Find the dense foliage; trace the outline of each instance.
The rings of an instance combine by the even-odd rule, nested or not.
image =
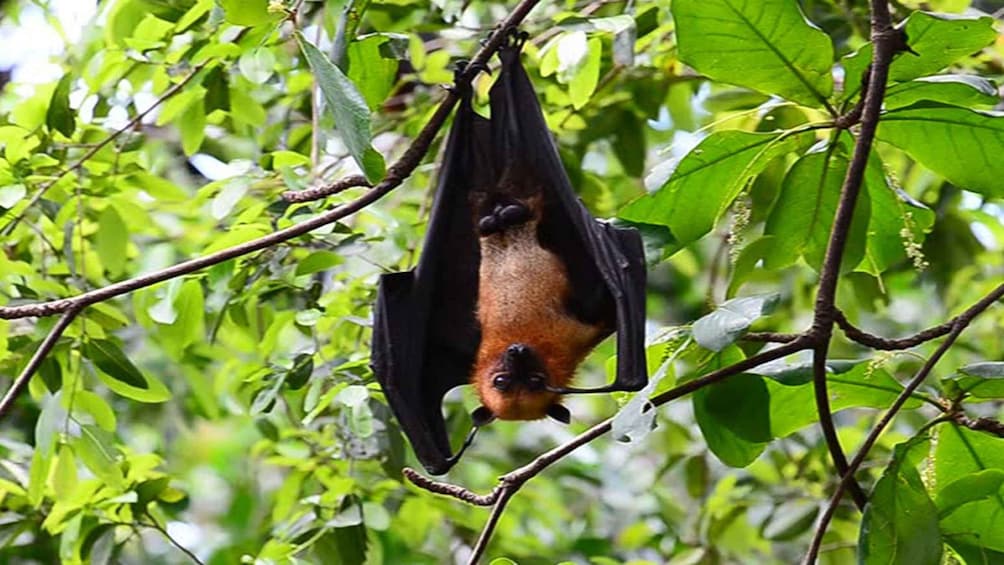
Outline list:
[[[414,174],[381,201],[309,235],[88,307],[67,328],[11,411],[0,415],[0,562],[437,563],[465,559],[488,513],[405,483],[400,469],[415,463],[368,368],[370,319],[377,275],[415,264],[436,171],[435,147]],[[469,58],[508,9],[488,2],[225,0],[103,0],[94,19],[58,58],[62,78],[36,84],[16,79],[0,93],[0,295],[7,306],[69,297],[261,237],[359,197],[367,187],[356,187],[315,202],[289,203],[282,195],[357,174],[378,182],[433,113],[458,59]],[[854,114],[872,56],[868,4],[861,0],[600,0],[540,4],[522,26],[532,35],[524,55],[571,178],[591,211],[642,228],[649,256],[650,395],[774,346],[742,337],[747,331],[800,332],[813,321],[813,300],[858,127],[835,127],[835,118]],[[819,430],[808,352],[800,352],[648,412],[628,395],[570,399],[572,426],[548,422],[492,424],[447,479],[477,491],[490,490],[500,475],[621,409],[612,433],[581,448],[525,485],[509,504],[487,553],[523,562],[792,563],[804,553],[821,507],[839,479]],[[900,0],[891,6],[912,50],[894,59],[882,118],[844,251],[836,303],[850,320],[881,335],[906,335],[950,319],[1004,282],[1004,117],[994,113],[1004,57],[993,1]],[[995,563],[1004,561],[1004,439],[992,427],[1004,397],[1004,310],[997,305],[978,316],[907,403],[857,476],[872,498],[863,515],[849,501],[840,507],[823,540],[821,563]],[[837,334],[830,348],[827,381],[842,445],[852,453],[938,343],[885,352],[863,347]],[[7,387],[58,320],[56,316],[0,320],[0,384]],[[451,396],[447,406],[456,443],[466,432],[475,398],[465,391]],[[606,379],[614,346],[605,342],[580,372],[584,383]],[[7,2],[0,34],[45,2]],[[475,85],[482,105],[492,77],[482,74]]]

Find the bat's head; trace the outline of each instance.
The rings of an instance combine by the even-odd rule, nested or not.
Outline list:
[[[483,406],[474,413],[475,425],[481,425],[495,418],[509,420],[531,420],[550,417],[567,424],[570,419],[569,410],[560,404],[560,395],[549,390],[555,384],[541,353],[529,345],[515,342],[507,347],[493,359],[479,364],[475,376],[475,381]]]

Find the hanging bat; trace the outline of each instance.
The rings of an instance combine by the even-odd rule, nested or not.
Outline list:
[[[382,275],[375,308],[372,359],[373,369],[393,411],[421,463],[433,474],[446,473],[469,444],[478,428],[494,420],[530,420],[551,417],[567,424],[571,416],[560,400],[563,394],[641,390],[647,381],[644,347],[645,270],[642,242],[637,230],[620,228],[594,219],[575,195],[548,130],[531,83],[518,58],[525,35],[512,33],[500,52],[501,70],[489,94],[491,119],[482,118],[472,109],[470,85],[458,84],[461,101],[448,137],[422,255],[414,271]],[[442,398],[448,390],[471,383],[483,404],[472,413],[473,429],[456,455],[451,450],[442,411]],[[577,366],[599,342],[617,331],[617,372],[615,381],[599,389],[570,388]]]

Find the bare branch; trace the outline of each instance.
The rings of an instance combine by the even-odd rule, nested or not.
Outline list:
[[[79,309],[67,310],[56,323],[12,384],[10,388],[0,401],[0,419],[12,408],[14,402],[30,381],[31,377],[37,370],[45,358],[55,346],[63,333],[79,313]]]
[[[812,565],[817,558],[822,538],[844,493],[851,481],[851,476],[858,469],[881,434],[912,394],[927,377],[944,354],[949,350],[963,330],[980,314],[1004,296],[1004,284],[1001,285],[957,318],[948,336],[898,396],[887,411],[867,436],[858,452],[850,462],[847,473],[843,474],[839,483],[818,523],[808,551],[802,562],[803,565]]]
[[[286,191],[282,193],[282,197],[287,201],[293,203],[307,202],[321,199],[344,191],[350,188],[363,186],[372,188],[372,184],[362,175],[351,175],[328,185],[297,191]]]
[[[803,334],[767,332],[751,332],[742,336],[742,341],[772,343],[788,343],[799,338]]]
[[[886,0],[871,0],[871,36],[874,54],[860,113],[860,130],[841,190],[839,201],[821,270],[811,333],[817,342],[814,351],[814,381],[816,403],[822,431],[835,466],[841,475],[847,475],[848,464],[833,423],[828,397],[825,360],[828,353],[836,313],[835,298],[842,261],[869,157],[880,117],[889,68],[895,53],[904,47],[900,32],[894,29]],[[861,488],[849,475],[850,491],[859,508],[863,508],[868,499]]]
[[[896,339],[889,339],[865,332],[852,324],[841,310],[835,309],[835,321],[849,339],[858,343],[874,349],[890,351],[907,349],[948,334],[958,319],[959,315],[942,324],[924,330],[912,336]]]
[[[483,529],[473,549],[468,561],[468,565],[476,565],[485,552],[499,520],[506,507],[507,503],[515,493],[519,486],[516,486],[511,489],[507,488],[503,488],[500,492],[498,499],[493,507],[488,520]]]
[[[977,418],[971,418],[961,412],[957,412],[949,417],[958,424],[974,431],[982,431],[1004,438],[1004,423],[994,419],[981,417]]]
[[[405,468],[401,471],[405,477],[416,486],[433,493],[449,496],[476,506],[491,506],[497,501],[500,491],[500,487],[496,487],[488,495],[480,495],[461,486],[434,480],[427,477],[410,468]]]
[[[123,126],[112,133],[106,138],[92,146],[89,150],[70,166],[62,170],[56,177],[41,185],[21,213],[10,220],[0,231],[0,236],[9,235],[24,216],[27,210],[31,209],[51,187],[68,174],[78,169],[102,149],[121,135],[135,127],[153,110],[182,90],[208,63],[203,63],[196,66],[179,82],[167,90],[147,108],[135,116]]]

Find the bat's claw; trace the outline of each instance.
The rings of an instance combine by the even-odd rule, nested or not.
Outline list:
[[[521,50],[523,46],[529,38],[529,33],[522,31],[515,27],[509,27],[503,30],[505,37],[503,44],[504,47],[519,50]]]

